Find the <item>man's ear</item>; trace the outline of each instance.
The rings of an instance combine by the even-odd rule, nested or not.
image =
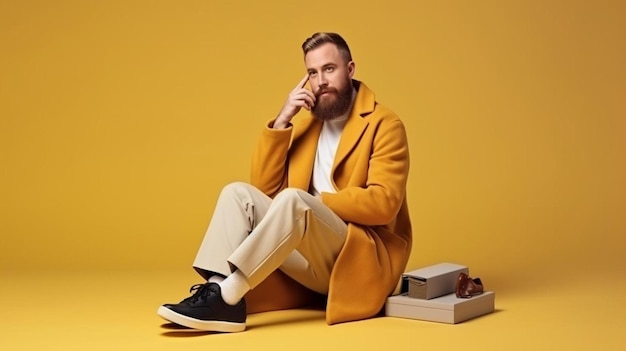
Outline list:
[[[354,61],[350,61],[348,64],[347,68],[348,68],[349,77],[352,78],[355,72],[355,65]]]

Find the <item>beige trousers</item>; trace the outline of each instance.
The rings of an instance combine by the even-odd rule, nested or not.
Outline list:
[[[227,276],[237,268],[247,277],[250,287],[254,288],[275,270],[279,269],[301,284],[312,290],[322,294],[328,293],[331,270],[346,238],[347,224],[317,198],[302,190],[287,188],[272,199],[253,186],[245,183],[238,182],[227,185],[220,194],[214,213],[193,265],[196,270],[207,279],[213,272]]]

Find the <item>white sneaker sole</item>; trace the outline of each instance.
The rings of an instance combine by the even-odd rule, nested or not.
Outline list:
[[[206,331],[227,332],[239,332],[244,331],[246,327],[246,323],[240,323],[221,321],[206,321],[193,318],[183,315],[161,305],[157,311],[159,316],[169,321],[189,328]]]

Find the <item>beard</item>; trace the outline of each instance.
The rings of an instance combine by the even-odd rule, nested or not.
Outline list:
[[[323,121],[335,119],[346,114],[351,107],[352,99],[352,88],[351,80],[348,80],[348,83],[340,91],[334,88],[326,87],[320,88],[316,93],[316,102],[312,109],[313,116],[318,119]],[[322,93],[329,93],[322,97]]]

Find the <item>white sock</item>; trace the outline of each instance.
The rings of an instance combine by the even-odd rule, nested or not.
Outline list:
[[[237,270],[219,283],[220,287],[221,287],[222,297],[225,302],[230,305],[236,305],[250,289],[250,286],[246,278],[241,271]]]
[[[222,282],[225,278],[219,275],[215,274],[211,276],[210,276],[207,282],[212,283],[218,283],[218,284]]]

